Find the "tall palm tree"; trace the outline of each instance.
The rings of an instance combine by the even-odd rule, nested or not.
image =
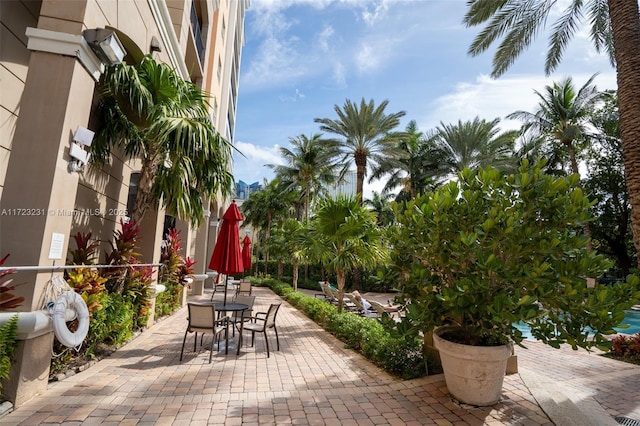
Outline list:
[[[475,169],[485,167],[490,165],[497,169],[510,169],[513,165],[513,151],[518,131],[508,131],[501,133],[497,126],[500,120],[487,121],[477,117],[472,121],[463,122],[459,120],[457,124],[446,124],[442,123],[430,134],[430,138],[434,145],[433,157],[438,159],[439,165],[433,172],[434,178],[441,184],[466,168]]]
[[[314,245],[308,248],[309,253],[320,260],[326,267],[336,273],[336,279],[338,287],[338,310],[341,311],[347,273],[359,267],[374,267],[379,262],[385,259],[387,254],[382,244],[382,234],[376,223],[375,215],[369,210],[361,206],[357,198],[339,196],[335,199],[330,197],[319,201],[314,218],[309,225],[310,242]]]
[[[103,121],[103,125],[92,146],[92,162],[101,165],[107,161],[114,147],[121,148],[127,158],[141,158],[142,166],[138,192],[131,218],[137,223],[141,220],[148,208],[161,201],[169,212],[196,225],[204,218],[203,198],[208,199],[220,193],[225,196],[230,196],[234,177],[230,174],[231,146],[215,129],[209,117],[206,93],[190,82],[183,80],[168,64],[158,63],[150,56],[145,56],[139,63],[132,65],[124,63],[106,68],[98,87],[102,96],[99,107]]]
[[[311,203],[314,197],[326,191],[325,186],[334,183],[337,173],[337,166],[333,161],[338,154],[336,141],[322,140],[322,134],[314,134],[309,137],[304,135],[288,138],[293,148],[280,147],[280,153],[285,158],[286,165],[269,165],[286,185],[282,186],[284,191],[289,192],[300,187],[305,200],[304,204],[305,220],[308,221]]]
[[[419,194],[434,187],[433,172],[438,169],[440,162],[433,155],[432,143],[426,135],[418,130],[416,120],[411,120],[405,128],[405,135],[401,138],[398,149],[404,153],[403,155],[390,161],[383,161],[373,171],[370,180],[378,179],[387,174],[387,181],[382,191],[384,195],[400,187],[400,192],[397,197],[397,201],[413,199]]]
[[[274,223],[279,220],[283,220],[291,214],[291,205],[290,194],[284,194],[279,180],[275,179],[267,183],[265,179],[264,189],[250,194],[249,198],[242,204],[241,209],[245,223],[258,230],[259,236],[258,244],[262,245],[266,249],[265,258],[265,273],[269,257],[268,242],[271,236],[271,230]]]
[[[588,126],[591,120],[591,114],[598,103],[606,96],[606,92],[599,92],[593,83],[594,75],[576,92],[571,77],[567,77],[559,83],[554,82],[552,86],[546,86],[544,94],[534,91],[540,100],[536,112],[516,111],[506,117],[510,119],[518,119],[524,121],[524,132],[531,132],[534,136],[543,136],[552,144],[559,142],[566,150],[569,157],[571,173],[580,174],[576,157],[576,142],[586,140],[584,136],[589,135]]]
[[[504,73],[520,54],[534,39],[552,11],[561,13],[552,28],[545,68],[547,75],[555,69],[561,60],[563,51],[583,22],[589,22],[591,39],[596,49],[606,51],[617,70],[618,101],[626,180],[632,211],[632,222],[635,248],[640,252],[640,72],[640,25],[638,0],[572,0],[563,11],[558,10],[562,3],[543,0],[470,0],[464,20],[468,27],[488,23],[471,45],[469,51],[470,55],[477,55],[485,51],[500,37],[504,37],[494,57],[492,76],[497,77]]]
[[[347,99],[341,109],[338,105],[333,105],[338,119],[317,118],[313,121],[320,124],[320,130],[340,136],[344,139],[339,140],[342,158],[341,163],[346,166],[343,170],[345,172],[351,162],[355,162],[356,170],[356,193],[358,202],[362,203],[363,186],[368,167],[372,167],[384,161],[399,157],[402,153],[398,149],[398,142],[403,133],[393,131],[399,124],[399,119],[405,115],[404,111],[388,114],[384,113],[389,101],[385,100],[376,107],[373,100],[366,102],[363,97],[359,105]]]

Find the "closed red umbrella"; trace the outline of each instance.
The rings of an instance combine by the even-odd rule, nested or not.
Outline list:
[[[238,222],[242,221],[242,216],[234,200],[223,216],[217,240],[209,265],[209,269],[226,275],[225,281],[224,302],[226,306],[227,292],[227,282],[229,274],[235,274],[243,272],[244,268],[240,243]]]
[[[243,240],[242,254],[243,262],[245,270],[247,270],[251,269],[251,245],[252,243],[250,238],[247,234]]]

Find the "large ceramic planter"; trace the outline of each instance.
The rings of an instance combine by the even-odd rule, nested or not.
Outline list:
[[[461,402],[478,406],[486,406],[496,404],[500,397],[508,359],[512,355],[513,344],[498,346],[471,346],[451,342],[444,339],[439,336],[450,327],[446,326],[435,330],[433,334],[434,346],[438,348],[448,390],[452,396]]]

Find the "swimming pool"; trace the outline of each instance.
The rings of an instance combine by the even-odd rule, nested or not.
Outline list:
[[[622,324],[628,324],[630,328],[615,328],[619,333],[630,334],[635,334],[640,333],[640,311],[634,310],[625,311],[625,318]]]
[[[635,334],[640,333],[640,311],[633,310],[625,311],[625,319],[623,320],[623,324],[627,324],[630,326],[627,328],[614,328],[619,333],[627,334],[631,335]],[[522,332],[524,338],[529,339],[533,338],[530,332],[528,325],[522,323],[513,324]]]

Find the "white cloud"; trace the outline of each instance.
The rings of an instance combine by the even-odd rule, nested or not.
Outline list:
[[[335,62],[333,69],[333,79],[338,87],[342,88],[346,87],[347,83],[346,73],[346,68],[341,62]]]
[[[479,75],[474,82],[458,82],[451,92],[437,98],[429,107],[430,111],[418,125],[423,130],[434,128],[441,122],[445,124],[455,123],[459,120],[466,121],[478,117],[489,120],[496,118],[503,118],[507,115],[518,110],[533,111],[538,103],[538,98],[533,90],[543,93],[545,86],[561,80],[565,76],[555,75],[548,77],[537,75],[522,75],[492,79],[486,75]],[[599,74],[594,81],[600,90],[616,89],[616,78],[613,72]],[[592,76],[585,74],[573,74],[572,79],[577,90]],[[502,121],[500,125],[502,130],[518,128],[520,123],[509,121]]]
[[[299,59],[297,51],[291,45],[294,40],[287,40],[271,37],[262,42],[254,60],[249,64],[249,68],[243,76],[242,90],[249,90],[264,87],[268,87],[291,81],[305,74],[304,67]]]
[[[265,165],[270,164],[282,164],[283,160],[279,150],[279,145],[275,145],[271,147],[266,147],[244,142],[236,142],[235,146],[244,156],[234,152],[233,174],[236,181],[241,180],[250,183],[258,181],[262,183],[264,178],[271,180],[273,177],[273,170]]]
[[[367,4],[363,7],[362,18],[368,26],[374,26],[379,20],[383,19],[385,15],[388,10],[388,5],[386,1],[382,1],[378,4]]]
[[[305,98],[305,96],[299,89],[295,89],[295,91],[294,95],[283,95],[279,96],[279,99],[283,102],[295,102],[297,101]]]
[[[335,31],[332,26],[329,25],[324,27],[322,31],[317,36],[320,49],[324,52],[330,52],[330,38],[334,35]]]

